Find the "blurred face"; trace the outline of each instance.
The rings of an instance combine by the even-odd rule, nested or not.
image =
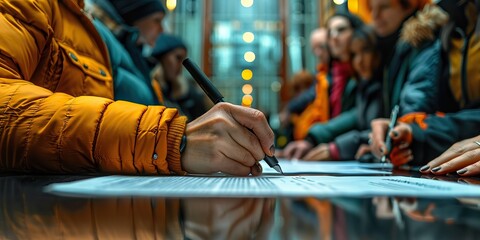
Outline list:
[[[169,82],[175,81],[177,78],[182,72],[182,61],[186,58],[186,54],[187,54],[186,50],[182,48],[177,48],[163,55],[160,61],[163,67],[165,80]]]
[[[328,44],[332,56],[342,61],[347,61],[350,57],[350,50],[349,46],[353,32],[353,30],[350,26],[349,21],[344,17],[340,16],[336,16],[331,18],[328,22]]]
[[[398,0],[369,0],[369,6],[371,10],[372,23],[376,33],[381,37],[385,37],[390,35],[394,33],[398,29],[405,18],[412,13],[414,9],[412,7],[404,8],[399,4]]]
[[[314,31],[311,36],[310,41],[312,51],[316,58],[319,64],[324,64],[328,63],[329,59],[328,46],[328,31],[325,29],[320,29]]]
[[[138,43],[143,44],[147,44],[151,46],[152,47],[154,47],[156,39],[163,31],[163,29],[162,22],[165,15],[163,12],[157,12],[140,19],[133,24],[134,26],[138,28],[140,32],[140,36],[138,42]]]
[[[362,80],[370,80],[373,75],[373,70],[375,66],[375,54],[372,50],[368,49],[364,40],[360,39],[353,39],[351,44],[352,58],[352,65],[355,71]]]

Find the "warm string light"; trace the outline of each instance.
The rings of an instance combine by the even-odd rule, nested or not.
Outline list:
[[[242,105],[247,107],[251,107],[253,101],[253,97],[250,95],[253,91],[253,86],[250,84],[245,84],[242,86],[242,90],[243,94],[245,94],[242,98]],[[242,38],[245,43],[250,43],[254,41],[255,37],[255,35],[251,32],[247,32],[243,33]],[[241,74],[242,75],[242,79],[246,81],[250,81],[252,79],[253,75],[253,74],[252,70],[248,69],[244,69]],[[247,62],[253,62],[255,59],[255,53],[251,51],[249,51],[244,53],[244,60]],[[246,8],[252,7],[254,2],[254,0],[241,0],[241,5]]]
[[[166,0],[166,6],[169,11],[173,11],[176,8],[177,4],[177,0]]]
[[[251,32],[245,32],[242,37],[244,42],[249,43],[253,42],[255,38],[254,34]]]
[[[241,0],[241,5],[246,8],[248,8],[252,6],[254,2],[254,0]]]
[[[246,53],[245,51],[244,57],[245,61],[249,62],[253,62],[255,59],[255,53],[251,51],[247,51]]]

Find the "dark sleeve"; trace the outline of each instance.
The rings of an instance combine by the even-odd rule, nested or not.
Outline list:
[[[368,136],[371,130],[366,130],[360,131],[356,130],[352,130],[339,136],[335,138],[334,142],[339,152],[340,160],[353,160],[361,144],[368,144]]]
[[[470,109],[447,115],[443,117],[433,115],[427,118],[424,123],[427,124],[427,129],[422,129],[418,124],[411,124],[414,138],[411,147],[414,157],[414,161],[410,164],[417,165],[423,165],[437,157],[455,143],[459,141],[473,137],[480,134],[480,109]]]
[[[342,134],[357,128],[357,112],[356,108],[352,108],[352,109],[342,113],[341,114],[325,123],[318,123],[313,125],[309,130],[306,140],[311,142],[316,145],[323,143],[328,143],[334,140],[338,136]]]
[[[436,98],[438,93],[438,84],[440,76],[440,69],[442,68],[441,51],[440,41],[435,41],[432,45],[420,51],[416,57],[411,61],[409,69],[409,74],[402,91],[400,95],[400,109],[401,115],[413,112],[419,112],[434,113],[437,108]]]
[[[291,113],[301,113],[309,104],[315,100],[316,94],[316,84],[313,84],[311,87],[295,98],[290,101],[289,102],[287,106],[288,111]]]

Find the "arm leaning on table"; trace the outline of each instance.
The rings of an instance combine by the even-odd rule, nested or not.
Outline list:
[[[114,102],[108,58],[102,41],[88,18],[81,13],[81,8],[73,1],[2,1],[0,5],[0,25],[2,26],[0,42],[0,156],[0,171],[65,173],[74,173],[97,172],[133,174],[183,173],[180,162],[179,144],[186,125],[186,119],[179,116],[176,109],[169,109],[162,106],[149,107],[122,101]],[[75,38],[73,32],[65,29],[75,29]]]
[[[222,172],[235,175],[261,174],[262,170],[258,161],[266,155],[273,156],[273,132],[269,127],[264,114],[257,110],[224,103],[217,105],[187,126],[185,117],[179,116],[178,110],[159,106],[146,106],[123,101],[113,101],[113,83],[108,55],[103,42],[89,18],[82,12],[83,1],[65,0],[33,0],[29,1],[0,1],[0,79],[0,171],[23,172],[64,173],[162,174],[209,173]],[[180,147],[183,135],[187,136],[185,152],[180,153]]]

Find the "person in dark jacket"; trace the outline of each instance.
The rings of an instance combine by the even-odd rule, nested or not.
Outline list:
[[[178,105],[178,109],[186,116],[188,117],[188,121],[192,121],[206,112],[207,108],[203,92],[199,92],[195,82],[189,81],[182,76],[182,71],[183,67],[182,62],[187,56],[187,48],[183,41],[180,38],[170,34],[162,33],[157,39],[157,41],[151,55],[157,62],[157,64],[152,71],[152,84],[155,90],[160,92],[156,95],[163,95],[163,102],[168,102],[172,104]]]
[[[466,1],[459,5],[456,1],[444,0],[437,4],[451,15],[450,21],[443,30],[451,32],[442,36],[448,36],[448,42],[443,45],[448,47],[445,52],[445,56],[448,56],[449,67],[445,69],[446,73],[443,77],[440,85],[443,90],[439,102],[443,103],[439,108],[444,111],[454,111],[446,114],[432,114],[420,113],[409,116],[405,116],[390,134],[393,140],[393,147],[390,158],[394,165],[410,164],[422,166],[421,173],[445,174],[454,171],[461,175],[470,176],[478,173],[476,165],[467,166],[477,162],[476,154],[478,145],[474,137],[480,134],[480,92],[478,87],[480,83],[480,70],[475,63],[480,55],[480,39],[478,31],[479,22],[478,9],[473,1]],[[381,149],[386,155],[384,139],[388,120],[380,119],[372,123],[372,152],[377,156],[382,156]],[[453,145],[452,144],[465,139],[470,139]],[[448,29],[457,29],[453,33]],[[449,149],[445,154],[441,153]]]

